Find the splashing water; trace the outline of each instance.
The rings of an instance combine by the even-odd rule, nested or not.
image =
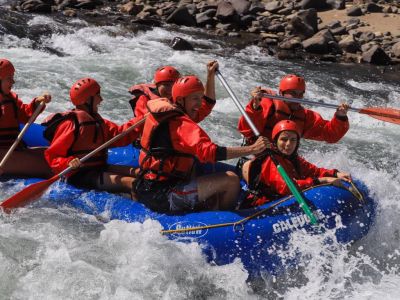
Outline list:
[[[200,245],[196,243],[185,244],[168,240],[160,234],[161,226],[157,221],[148,220],[142,224],[114,221],[104,224],[93,217],[82,214],[69,208],[25,208],[12,216],[0,214],[0,291],[3,299],[243,299],[274,298],[297,299],[397,299],[399,295],[400,237],[399,205],[400,193],[398,141],[400,134],[396,125],[385,123],[357,114],[350,114],[351,129],[340,143],[332,145],[303,140],[301,152],[310,161],[320,166],[345,170],[366,183],[374,198],[378,199],[378,213],[375,225],[367,236],[353,245],[342,245],[336,242],[332,230],[317,236],[298,231],[292,235],[289,249],[279,253],[284,258],[300,257],[298,268],[276,278],[265,274],[262,278],[246,281],[248,274],[239,260],[223,267],[208,264],[202,254]],[[57,29],[43,40],[43,44],[65,54],[61,57],[33,49],[29,40],[7,35],[0,36],[0,56],[9,58],[16,66],[16,82],[14,89],[25,102],[47,90],[53,95],[53,101],[39,121],[49,114],[71,108],[68,98],[69,88],[79,77],[90,76],[99,81],[104,99],[100,111],[104,117],[122,123],[131,117],[128,88],[135,83],[150,82],[155,69],[162,65],[174,65],[184,74],[198,74],[204,81],[206,74],[206,61],[216,58],[220,63],[220,69],[243,104],[247,102],[251,88],[260,85],[276,89],[280,78],[287,73],[303,73],[307,82],[307,98],[333,103],[346,101],[357,107],[374,105],[379,106],[400,107],[400,87],[398,83],[382,79],[373,68],[369,69],[337,65],[284,62],[265,56],[254,46],[226,55],[223,43],[205,39],[197,40],[181,31],[178,35],[200,44],[204,49],[193,52],[175,52],[163,42],[178,34],[172,31],[158,28],[151,31],[134,34],[119,27],[91,27],[79,19],[63,25],[47,17],[34,17],[28,25],[45,24]],[[217,84],[217,104],[210,117],[201,124],[215,141],[222,145],[240,145],[241,138],[236,128],[239,115],[222,86]],[[21,188],[11,181],[0,183],[3,199]],[[313,108],[330,119],[335,111],[323,108]]]

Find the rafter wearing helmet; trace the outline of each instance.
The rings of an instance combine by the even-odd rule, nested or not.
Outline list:
[[[330,121],[323,119],[319,113],[305,108],[297,103],[287,102],[270,98],[266,94],[276,94],[273,90],[265,88],[257,87],[250,93],[252,97],[246,108],[246,112],[252,120],[254,124],[262,135],[267,137],[272,141],[272,129],[276,123],[282,120],[291,120],[296,123],[303,138],[332,143],[336,143],[345,135],[349,128],[349,124],[347,116],[348,104],[340,104],[336,112]],[[282,78],[279,85],[279,93],[283,96],[289,98],[302,98],[306,90],[306,84],[304,78],[290,73]],[[243,117],[241,117],[238,124],[238,130],[242,133],[245,138],[247,143],[252,143],[255,138],[251,129]]]
[[[128,90],[133,96],[129,103],[130,103],[135,116],[141,116],[147,113],[147,101],[159,98],[166,98],[172,101],[172,87],[176,80],[178,80],[181,76],[180,72],[175,67],[169,66],[164,66],[157,69],[154,74],[153,83],[149,84],[140,84],[134,85]],[[203,100],[206,104],[201,107],[205,109],[204,114],[207,115],[211,112],[215,104],[215,71],[218,67],[217,61],[211,61],[207,63],[207,79],[204,91]]]
[[[347,173],[341,172],[335,169],[328,169],[317,167],[306,160],[297,154],[300,143],[300,129],[294,121],[288,120],[282,120],[275,125],[272,131],[272,137],[275,148],[273,152],[274,157],[285,170],[291,179],[296,183],[297,187],[301,190],[320,184],[331,184],[341,186],[341,180],[347,181],[351,181],[351,176]],[[243,176],[248,184],[249,188],[248,194],[242,205],[243,208],[262,205],[266,203],[290,194],[291,193],[285,181],[279,174],[276,163],[272,160],[271,156],[267,154],[254,160],[247,161],[243,166]]]
[[[94,78],[85,77],[75,82],[70,89],[70,100],[75,105],[75,109],[68,111],[51,115],[44,122],[46,129],[43,135],[50,141],[50,145],[45,152],[46,159],[55,174],[62,172],[65,168],[71,167],[77,171],[67,178],[70,183],[87,188],[95,188],[112,192],[130,192],[135,179],[134,169],[122,166],[118,167],[107,165],[107,149],[98,152],[82,164],[80,159],[112,138],[126,130],[137,122],[139,118],[134,118],[120,126],[111,121],[104,119],[98,112],[99,106],[103,100],[100,93],[101,87]],[[112,145],[113,147],[130,145],[140,134],[141,128],[138,127]]]
[[[14,66],[8,59],[2,58],[0,61],[0,159],[4,157],[8,150],[16,140],[20,132],[19,124],[26,124],[34,112],[41,102],[48,103],[51,101],[51,96],[47,93],[35,98],[28,104],[24,103],[12,89],[15,82],[14,78],[15,70]],[[0,171],[0,175],[5,174],[13,176],[44,177],[45,179],[51,175],[51,171],[43,157],[43,149],[28,149],[22,141],[17,146],[16,151],[13,151],[10,157]],[[42,112],[45,107],[43,105]]]

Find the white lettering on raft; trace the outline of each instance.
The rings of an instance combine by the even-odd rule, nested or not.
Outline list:
[[[304,227],[305,225],[310,223],[310,219],[306,214],[302,214],[302,215],[295,216],[288,219],[284,221],[280,221],[272,225],[274,234],[290,230],[296,230],[296,229]],[[320,209],[314,212],[318,220],[322,220],[326,217],[325,216]]]
[[[198,227],[203,227],[207,226],[207,225],[201,222],[189,222],[183,221],[185,222],[178,222],[174,224],[172,224],[169,228],[170,230],[174,230],[178,231],[172,233],[173,236],[182,238],[183,237],[198,238],[203,236],[207,234],[208,233],[208,229],[201,229]],[[192,229],[193,227],[193,230],[189,230]]]

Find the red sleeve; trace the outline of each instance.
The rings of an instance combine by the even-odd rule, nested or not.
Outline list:
[[[134,113],[136,117],[140,117],[144,115],[148,112],[147,105],[148,100],[149,102],[149,98],[145,95],[141,95],[137,101],[136,104],[135,108]]]
[[[309,177],[315,179],[313,178],[326,177],[334,177],[335,175],[336,170],[334,169],[330,170],[322,168],[319,168],[313,164],[307,161],[303,158],[298,156],[298,160],[301,172],[301,177],[303,178],[307,178]]]
[[[207,100],[208,99],[203,98],[202,104],[198,112],[198,118],[195,120],[193,120],[197,123],[199,123],[207,117],[211,112],[215,105],[216,101],[211,99]]]
[[[18,121],[21,123],[27,123],[29,119],[32,115],[37,106],[35,99],[32,100],[31,103],[28,104],[24,104],[21,99],[18,98],[16,101],[17,105],[18,117]]]
[[[268,98],[262,98],[259,110],[254,110],[252,105],[253,101],[251,100],[246,106],[245,110],[249,117],[253,122],[258,131],[262,134],[266,125],[271,108],[273,104],[272,100]],[[254,134],[250,127],[243,116],[241,116],[238,125],[238,129],[242,134],[246,138],[253,138]]]
[[[71,156],[67,156],[67,151],[71,146],[74,140],[74,125],[73,121],[69,120],[64,120],[57,128],[53,139],[49,147],[45,150],[44,155],[47,162],[55,174],[59,173],[68,167],[68,163],[75,157]]]
[[[324,141],[330,143],[336,143],[345,135],[349,128],[349,123],[347,117],[340,119],[334,115],[331,121],[324,120],[321,115],[313,111],[305,109],[306,116],[306,120],[304,128],[304,133],[303,138],[315,140],[320,141]]]
[[[268,157],[264,163],[262,167],[260,180],[267,186],[271,188],[272,191],[279,195],[284,196],[291,194],[291,192],[286,183],[282,177],[279,173],[277,168],[270,158]],[[304,179],[297,179],[291,178],[297,185],[301,190],[305,189],[313,185],[313,178],[309,177]]]
[[[200,162],[216,162],[216,155],[217,145],[212,142],[207,134],[196,123],[186,116],[182,116],[171,120],[170,125],[170,129],[171,139],[174,149],[181,152],[190,154],[196,156]]]
[[[104,119],[105,124],[107,129],[106,135],[106,139],[107,141],[114,137],[130,128],[131,126],[135,125],[138,121],[142,120],[143,116],[141,117],[135,117],[130,120],[122,125],[118,125],[115,123],[111,121]],[[115,142],[109,147],[117,147],[126,146],[130,144],[136,140],[140,135],[143,129],[144,123],[143,124],[137,127],[129,133]]]

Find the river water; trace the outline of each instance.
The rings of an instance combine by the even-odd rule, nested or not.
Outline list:
[[[186,244],[170,241],[160,234],[160,223],[149,220],[142,224],[113,221],[106,223],[67,207],[55,208],[45,204],[23,209],[12,215],[0,214],[0,299],[280,299],[398,299],[400,295],[400,233],[400,204],[399,127],[354,113],[349,113],[351,128],[345,138],[335,145],[306,141],[302,142],[301,153],[310,161],[321,166],[346,171],[366,183],[378,204],[378,214],[373,228],[365,238],[350,246],[323,243],[332,233],[314,237],[297,231],[292,237],[290,250],[282,256],[300,252],[302,258],[297,270],[279,277],[268,276],[248,281],[246,272],[239,259],[230,265],[218,266],[208,264],[201,252],[201,246],[195,243]],[[220,62],[220,70],[241,101],[245,105],[252,87],[260,85],[276,89],[280,78],[287,73],[303,74],[307,82],[306,98],[334,103],[348,100],[354,107],[375,106],[400,107],[400,84],[376,68],[361,66],[285,62],[263,55],[258,47],[250,46],[242,50],[232,49],[221,42],[204,38],[192,38],[183,31],[178,33],[160,28],[135,34],[118,27],[92,27],[79,20],[61,24],[41,15],[32,19],[28,26],[44,24],[56,29],[55,33],[41,39],[42,44],[60,52],[61,56],[38,50],[30,40],[9,35],[0,36],[0,56],[9,58],[16,67],[16,83],[14,89],[25,102],[47,90],[53,95],[53,101],[39,120],[43,119],[47,114],[71,108],[68,95],[70,85],[81,77],[90,76],[96,79],[102,87],[103,102],[100,111],[104,117],[122,123],[131,117],[128,89],[133,83],[149,82],[155,69],[162,65],[174,65],[184,74],[196,74],[205,79],[207,60],[216,59]],[[241,137],[235,130],[239,114],[222,86],[217,82],[217,104],[211,115],[201,125],[219,145],[240,145]],[[175,36],[181,36],[195,43],[198,50],[193,52],[175,52],[164,43]],[[6,198],[22,188],[11,182],[2,182],[0,196]],[[326,118],[331,118],[333,110],[315,107]]]

